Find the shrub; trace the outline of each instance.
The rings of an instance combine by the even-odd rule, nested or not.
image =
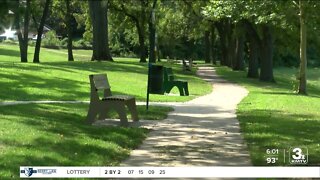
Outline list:
[[[91,49],[92,47],[92,45],[87,41],[83,39],[80,39],[80,40],[73,42],[73,48],[78,49]]]
[[[18,44],[18,42],[10,39],[6,39],[8,40],[4,40],[3,43],[10,44]]]
[[[37,41],[29,40],[28,43],[29,46],[35,46],[36,42]]]
[[[55,49],[60,47],[61,43],[59,39],[57,38],[56,33],[56,32],[52,30],[48,32],[47,32],[44,39],[42,41],[42,46],[48,48],[55,48]]]
[[[68,40],[67,36],[66,38],[62,39],[60,43],[61,47],[66,48],[67,48]]]

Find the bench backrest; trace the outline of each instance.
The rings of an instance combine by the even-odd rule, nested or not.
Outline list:
[[[111,89],[109,88],[111,88],[108,81],[107,76],[106,74],[97,74],[93,75],[89,75],[93,77],[94,85],[97,90]]]
[[[166,82],[170,81],[174,81],[174,77],[173,73],[172,68],[165,68],[164,71],[164,81]]]
[[[106,97],[110,96],[112,95],[111,90],[111,88],[109,84],[108,79],[106,74],[92,74],[94,75],[89,75],[91,90],[91,97],[98,98],[99,100],[99,96],[98,91],[103,91],[103,96]]]

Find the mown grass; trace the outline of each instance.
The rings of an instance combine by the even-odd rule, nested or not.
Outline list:
[[[320,133],[319,129],[320,125],[320,69],[314,68],[308,70],[308,96],[301,96],[294,93],[294,88],[296,85],[295,75],[297,70],[293,68],[279,68],[275,69],[275,74],[276,84],[270,83],[264,83],[254,79],[247,79],[245,72],[234,72],[224,67],[216,67],[217,73],[223,77],[246,87],[250,92],[248,96],[238,105],[237,114],[241,128],[250,151],[252,161],[254,165],[267,165],[266,160],[266,148],[276,148],[281,150],[279,154],[279,161],[275,165],[290,165],[288,156],[288,152],[291,147],[307,147],[309,151],[309,161],[308,165],[320,165]],[[284,162],[284,154],[283,150],[287,151],[286,158]]]
[[[146,137],[148,130],[141,128],[104,127],[92,126],[85,123],[85,119],[88,106],[87,104],[33,104],[31,105],[25,105],[3,106],[0,109],[0,115],[1,119],[0,124],[0,175],[1,179],[15,179],[19,178],[19,166],[116,166],[129,155],[130,150],[136,148]],[[140,119],[164,119],[171,108],[151,106],[147,113],[144,106],[138,106]],[[113,113],[111,117],[116,117]]]
[[[91,126],[84,123],[89,104],[31,104],[27,105],[0,106],[0,169],[0,179],[19,178],[18,168],[23,165],[30,166],[113,166],[117,165],[128,156],[130,151],[138,146],[148,134],[148,130],[140,128],[104,127]],[[54,50],[42,48],[40,56],[41,64],[27,63],[20,63],[20,56],[17,45],[0,44],[0,101],[33,100],[89,100],[89,82],[88,75],[96,73],[107,73],[113,94],[127,94],[135,96],[137,100],[144,101],[146,97],[147,73],[147,64],[139,63],[137,59],[115,58],[115,62],[90,62],[91,51],[81,50],[74,51],[76,62],[67,62],[66,50]],[[191,97],[150,95],[150,101],[186,101],[211,91],[211,86],[199,78],[194,76],[194,72],[185,74],[178,65],[173,65],[176,75],[189,81]],[[165,119],[168,113],[173,108],[153,106],[149,106],[149,111],[145,111],[145,106],[138,106],[139,119],[156,120]],[[29,61],[31,62],[34,48],[30,47]],[[109,114],[109,118],[117,118],[117,114],[113,112]],[[178,93],[177,89],[172,93]]]
[[[107,74],[114,94],[127,94],[135,96],[138,101],[145,101],[146,97],[147,81],[147,63],[138,63],[139,59],[129,58],[114,58],[116,62],[90,62],[92,52],[88,50],[74,50],[75,62],[67,62],[67,57],[66,50],[55,50],[42,48],[40,55],[41,64],[27,63],[20,63],[19,51],[17,45],[0,44],[0,87],[0,101],[29,100],[89,100],[89,83],[88,74],[103,73]],[[164,102],[177,101],[186,101],[211,92],[211,86],[206,82],[195,76],[195,71],[191,72],[183,72],[180,65],[165,64],[172,67],[177,78],[188,80],[189,84],[189,88],[190,96],[180,96],[176,87],[172,92],[176,96],[150,95],[150,101],[160,101]],[[29,61],[32,61],[34,47],[29,47]]]

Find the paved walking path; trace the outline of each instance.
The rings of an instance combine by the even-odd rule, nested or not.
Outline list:
[[[201,77],[213,84],[214,89],[212,93],[195,99],[186,103],[174,105],[175,111],[171,112],[166,120],[160,122],[154,126],[148,137],[138,149],[132,151],[131,156],[120,165],[123,166],[251,166],[249,154],[247,148],[239,131],[239,124],[235,114],[236,105],[248,94],[247,90],[242,87],[223,80],[216,75],[214,69],[209,67],[201,67],[198,72]]]

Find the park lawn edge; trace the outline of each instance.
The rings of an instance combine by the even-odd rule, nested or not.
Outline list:
[[[309,155],[309,161],[307,165],[320,165],[320,144],[318,140],[320,137],[320,133],[318,127],[320,127],[320,106],[319,99],[320,85],[318,72],[318,68],[308,70],[312,76],[309,76],[309,96],[304,96],[296,95],[293,89],[295,78],[294,73],[297,69],[287,68],[274,68],[276,83],[267,83],[254,79],[247,78],[245,72],[237,72],[225,67],[215,67],[217,74],[225,79],[243,86],[250,92],[237,106],[237,117],[239,121],[241,130],[248,147],[253,165],[258,166],[264,166],[269,165],[266,161],[267,155],[266,153],[267,149],[279,149],[279,159],[276,163],[271,165],[286,166],[291,166],[288,158],[289,152],[293,147],[307,148]]]

